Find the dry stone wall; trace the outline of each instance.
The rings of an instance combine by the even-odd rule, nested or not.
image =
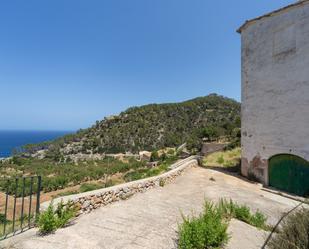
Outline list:
[[[153,188],[163,186],[172,182],[186,169],[198,165],[197,157],[192,156],[175,164],[171,166],[171,170],[161,175],[153,177],[131,182],[107,188],[96,190],[75,195],[68,196],[55,199],[52,204],[56,205],[63,200],[64,204],[71,200],[77,206],[78,210],[78,215],[91,212],[91,211],[103,206],[105,206],[116,201],[125,200],[138,193],[141,193]],[[51,202],[46,202],[41,205],[41,209],[45,210]]]

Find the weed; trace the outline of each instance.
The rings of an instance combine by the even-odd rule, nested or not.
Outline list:
[[[179,227],[179,239],[178,244],[180,249],[204,249],[217,248],[222,247],[226,243],[228,239],[227,228],[227,222],[223,218],[222,214],[218,210],[212,203],[206,202],[204,206],[204,210],[201,215],[197,217],[189,218],[183,217],[183,223]]]
[[[236,203],[235,203],[231,200],[228,201],[224,199],[221,199],[218,204],[218,208],[223,215],[229,219],[234,218],[235,218],[251,225],[261,229],[268,230],[271,228],[266,224],[267,220],[267,218],[264,214],[259,211],[258,211],[254,213],[251,212],[249,207],[245,205],[240,205]]]
[[[206,201],[205,203],[203,212],[197,217],[190,218],[186,217],[183,217],[183,222],[179,227],[179,237],[178,244],[180,249],[207,249],[222,248],[228,239],[227,230],[228,223],[230,219],[235,218],[262,229],[270,229],[266,224],[267,218],[259,211],[253,214],[252,214],[248,206],[243,205],[241,206],[231,200],[221,199],[217,205],[215,205],[211,202]]]
[[[54,213],[54,209],[52,203],[48,206],[48,207],[46,211],[41,214],[38,221],[39,231],[43,234],[47,234],[53,232],[57,229],[57,220]]]
[[[67,224],[68,224],[71,219],[76,216],[76,210],[74,205],[71,201],[65,204],[62,201],[58,204],[56,209],[55,210],[52,202],[51,202],[46,211],[41,213],[39,217],[38,224],[39,230],[41,234],[48,234],[53,232],[59,228],[63,227]]]
[[[309,209],[302,209],[294,213],[291,214],[284,220],[282,225],[278,234],[273,237],[270,241],[268,245],[269,249],[309,249]]]
[[[217,163],[221,165],[225,162],[224,157],[223,159],[223,155],[222,155],[217,159]]]

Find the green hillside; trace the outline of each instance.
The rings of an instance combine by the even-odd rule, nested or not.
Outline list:
[[[157,104],[152,104],[139,107],[132,107],[121,113],[117,116],[108,117],[101,121],[97,121],[92,127],[78,132],[76,134],[65,136],[51,143],[25,146],[29,150],[36,150],[41,147],[48,147],[50,156],[58,155],[60,150],[62,154],[89,153],[109,153],[130,152],[135,153],[142,150],[154,150],[166,147],[176,147],[187,141],[189,149],[198,149],[203,137],[208,137],[214,139],[220,136],[224,136],[234,142],[240,127],[240,103],[234,100],[214,94],[208,96],[196,98],[191,100],[179,103]]]

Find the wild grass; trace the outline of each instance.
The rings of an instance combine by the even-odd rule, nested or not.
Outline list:
[[[241,149],[238,147],[234,149],[221,152],[216,152],[205,157],[203,161],[203,165],[208,166],[212,166],[229,167],[233,167],[239,165],[241,156]]]
[[[270,230],[270,226],[267,225],[267,218],[264,214],[259,211],[252,213],[249,207],[245,205],[240,205],[236,203],[231,200],[221,199],[218,204],[217,207],[224,216],[228,219],[234,218],[256,227],[260,229],[266,230]]]
[[[240,205],[230,200],[221,199],[217,204],[207,201],[205,202],[203,212],[197,217],[183,217],[183,223],[179,227],[179,236],[178,245],[180,249],[207,249],[222,248],[228,240],[227,229],[229,221],[233,218],[238,219],[247,223],[260,229],[269,230],[270,228],[266,223],[267,219],[265,215],[258,211],[254,213],[251,212],[249,207],[245,205]]]
[[[282,225],[278,232],[270,241],[268,245],[269,249],[309,249],[309,209],[304,208],[291,214],[284,220]]]

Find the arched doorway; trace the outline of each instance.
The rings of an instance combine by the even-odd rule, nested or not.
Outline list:
[[[302,196],[309,196],[309,162],[302,158],[294,155],[288,154],[280,154],[274,156],[269,159],[269,185],[284,191],[296,194]]]

